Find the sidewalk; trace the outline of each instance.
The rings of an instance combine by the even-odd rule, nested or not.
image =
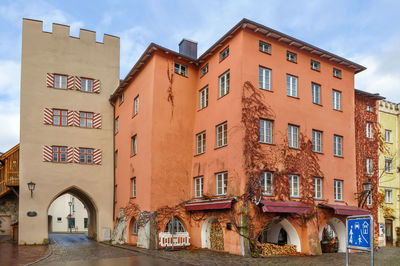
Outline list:
[[[20,246],[13,242],[9,239],[2,236],[0,239],[0,265],[24,265],[31,262],[35,261],[47,255],[48,251],[48,246],[40,245]]]

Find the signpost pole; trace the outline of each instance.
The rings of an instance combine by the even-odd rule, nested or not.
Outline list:
[[[346,218],[346,232],[345,236],[346,246],[346,266],[349,266],[349,256],[348,241],[348,235],[347,231],[348,225],[348,221]]]
[[[349,266],[349,250],[353,249],[357,250],[366,251],[371,253],[371,266],[374,266],[374,219],[372,215],[360,215],[356,216],[350,216],[346,218],[346,266]]]
[[[371,247],[371,266],[374,266],[374,220],[372,215],[371,217],[371,223],[370,230],[371,230],[370,234],[371,240],[370,239]]]

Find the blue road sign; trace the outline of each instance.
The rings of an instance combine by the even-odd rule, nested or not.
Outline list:
[[[347,223],[347,242],[348,240],[347,246],[349,247],[364,248],[371,248],[371,227],[372,223],[370,218],[364,218],[360,219],[348,219]]]

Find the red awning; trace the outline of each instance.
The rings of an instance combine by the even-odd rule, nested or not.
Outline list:
[[[350,216],[353,215],[367,215],[372,214],[368,210],[356,207],[357,206],[350,206],[334,204],[320,204],[322,203],[318,204],[318,207],[322,208],[326,208],[333,209],[335,214],[340,215]]]
[[[232,202],[236,199],[234,198],[221,198],[223,199],[219,199],[203,200],[187,202],[185,205],[186,210],[189,211],[210,210],[227,209],[231,208]]]
[[[263,204],[262,208],[264,212],[281,213],[288,213],[305,214],[310,213],[312,209],[312,207],[302,202],[294,201],[277,201],[265,200],[261,200],[261,204]]]

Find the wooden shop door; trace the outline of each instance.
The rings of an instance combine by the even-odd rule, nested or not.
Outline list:
[[[393,230],[392,221],[390,220],[385,220],[385,228],[386,242],[386,246],[392,246],[393,244]]]

